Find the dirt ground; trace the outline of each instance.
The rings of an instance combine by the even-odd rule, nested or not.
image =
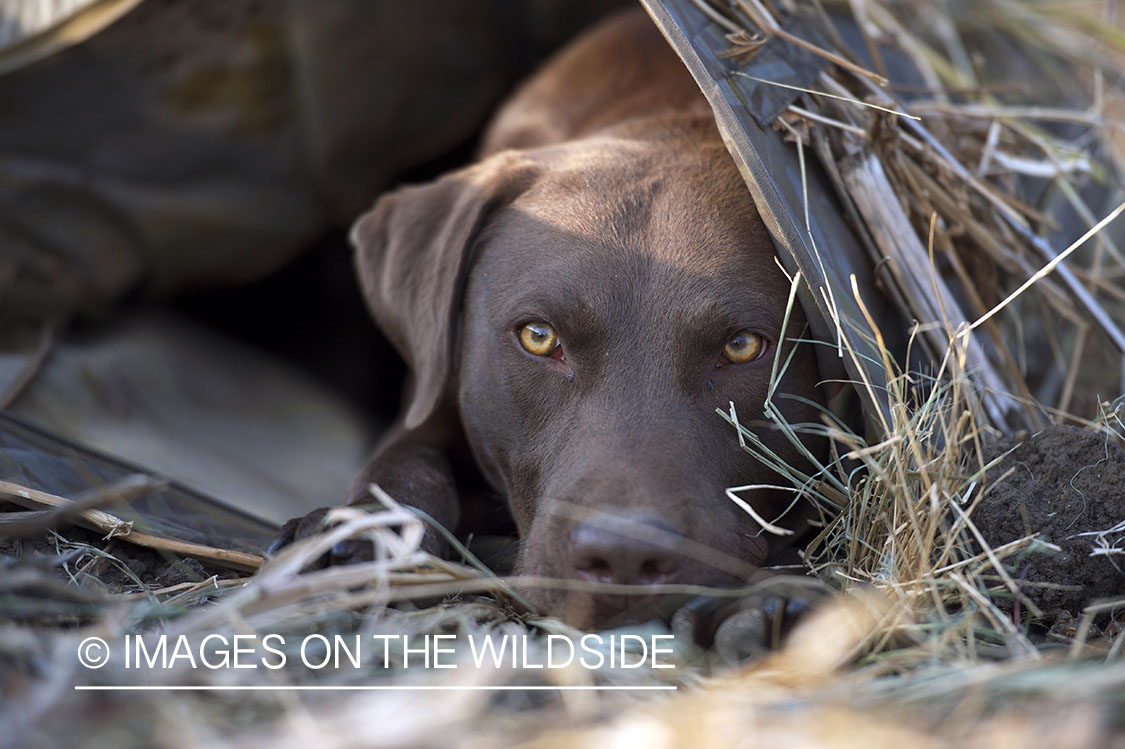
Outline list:
[[[1077,616],[1082,608],[1096,599],[1125,596],[1125,462],[1125,449],[1107,434],[1061,424],[1047,428],[1018,445],[1011,437],[989,448],[990,460],[1011,450],[988,474],[984,498],[973,512],[972,520],[993,548],[1037,532],[1042,539],[1058,546],[1060,551],[1031,550],[1010,559],[1009,570],[1028,596],[1047,613],[1063,610]],[[1114,548],[1119,549],[1116,553],[1103,553]]]

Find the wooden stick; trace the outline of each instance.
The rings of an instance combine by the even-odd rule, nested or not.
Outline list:
[[[134,530],[132,521],[126,521],[115,515],[101,510],[91,509],[82,512],[79,516],[83,523],[97,531],[107,533],[106,538],[121,538],[139,546],[167,551],[180,555],[194,557],[240,571],[255,571],[261,566],[263,559],[260,555],[246,553],[152,535]],[[31,509],[38,509],[42,507],[63,508],[74,504],[73,500],[29,488],[8,481],[0,481],[0,497],[5,497],[22,506]]]

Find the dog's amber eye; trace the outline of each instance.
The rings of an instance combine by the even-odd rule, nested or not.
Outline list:
[[[723,349],[723,357],[729,362],[735,364],[745,363],[756,359],[764,352],[765,342],[761,336],[748,330],[742,330],[730,338]]]
[[[537,356],[550,356],[558,346],[558,336],[553,327],[544,322],[532,322],[526,324],[517,332],[521,346],[530,353]]]

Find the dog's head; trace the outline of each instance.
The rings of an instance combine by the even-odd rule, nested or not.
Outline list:
[[[815,421],[818,395],[815,359],[809,346],[792,346],[806,325],[800,307],[792,308],[788,331],[782,331],[790,285],[775,263],[771,241],[732,162],[708,123],[641,140],[606,137],[524,152],[504,152],[427,186],[407,188],[383,198],[352,232],[363,286],[378,322],[408,361],[414,379],[405,414],[406,428],[417,428],[442,407],[456,407],[480,467],[493,486],[507,497],[521,536],[520,573],[592,582],[731,584],[767,560],[769,533],[725,493],[728,487],[779,483],[773,473],[740,448],[735,431],[715,412],[734,403],[739,416],[782,461],[800,465],[801,454],[762,414],[774,365],[785,372],[774,400],[791,423]],[[540,608],[580,626],[606,622],[632,606],[633,598],[544,588],[529,592]],[[763,520],[798,531],[804,518],[791,493],[760,489],[741,494]]]

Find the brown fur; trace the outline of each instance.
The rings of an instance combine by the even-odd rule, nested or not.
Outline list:
[[[734,431],[714,413],[734,401],[741,416],[779,456],[798,464],[799,454],[761,418],[773,357],[789,353],[781,330],[789,285],[774,263],[772,244],[694,82],[643,13],[617,15],[574,43],[524,86],[500,113],[486,135],[479,163],[423,186],[404,188],[383,197],[353,228],[359,274],[375,318],[408,363],[412,381],[400,420],[382,441],[355,489],[360,500],[370,480],[453,528],[481,488],[497,493],[508,505],[522,541],[517,571],[532,575],[638,583],[671,582],[729,585],[766,561],[772,548],[758,526],[723,494],[727,486],[776,482],[763,467],[739,448]],[[629,599],[535,588],[527,593],[543,612],[565,617],[576,626],[603,624],[634,608]],[[519,347],[516,331],[526,322],[546,319],[559,333],[566,359],[536,358]],[[769,340],[767,355],[748,364],[715,366],[727,338],[748,327]],[[783,383],[786,391],[818,402],[816,367],[809,347],[800,347]],[[789,497],[762,491],[748,498],[767,520],[783,515]],[[792,399],[779,402],[792,422],[814,420],[815,408]],[[800,530],[804,513],[794,509],[780,523]],[[805,321],[797,309],[787,336],[801,335]],[[314,527],[308,522],[289,524],[287,540]]]

